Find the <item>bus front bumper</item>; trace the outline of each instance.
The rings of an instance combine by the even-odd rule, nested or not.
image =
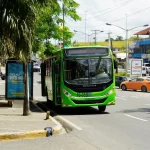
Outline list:
[[[80,107],[95,106],[110,105],[115,105],[115,97],[116,93],[114,92],[108,95],[93,97],[71,97],[64,95],[63,99],[62,100],[62,107]]]

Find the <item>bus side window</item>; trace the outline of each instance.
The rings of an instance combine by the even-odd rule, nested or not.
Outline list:
[[[54,71],[56,75],[56,79],[58,83],[60,80],[60,66],[59,65],[61,64],[57,63],[56,63],[54,67]]]
[[[55,64],[54,69],[55,74],[58,74],[59,72],[59,64]]]

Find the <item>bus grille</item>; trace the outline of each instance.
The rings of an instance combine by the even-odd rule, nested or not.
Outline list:
[[[76,104],[94,104],[101,103],[105,102],[105,101],[107,98],[99,100],[71,100]]]

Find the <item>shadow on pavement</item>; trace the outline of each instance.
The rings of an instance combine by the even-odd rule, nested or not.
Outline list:
[[[40,108],[41,106],[44,111],[48,111],[48,110],[50,111],[52,116],[61,115],[96,115],[105,114],[109,114],[109,112],[99,112],[98,108],[90,107],[83,107],[69,108],[55,107],[55,106],[51,104],[47,105],[47,102],[41,102],[37,103],[37,104]]]
[[[41,81],[37,81],[37,83],[41,84]]]
[[[128,113],[141,112],[150,113],[150,108],[139,108],[135,109],[129,109],[118,111],[116,112],[118,112],[121,113],[119,112],[124,113]]]
[[[41,109],[30,101],[30,110],[31,112],[35,112],[44,113],[42,109]]]

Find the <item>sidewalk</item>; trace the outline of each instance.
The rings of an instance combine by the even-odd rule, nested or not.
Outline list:
[[[53,131],[53,135],[61,134],[62,130],[62,126],[53,118],[51,116],[48,120],[44,119],[46,118],[46,113],[44,112],[32,102],[30,104],[31,115],[27,116],[23,116],[23,101],[21,100],[15,100],[12,107],[8,107],[7,103],[8,102],[4,100],[0,100],[0,104],[4,103],[2,108],[1,106],[0,109],[0,141],[7,140],[18,139],[33,138],[42,137],[46,137],[47,133],[48,133],[44,128],[48,127],[52,127]]]

